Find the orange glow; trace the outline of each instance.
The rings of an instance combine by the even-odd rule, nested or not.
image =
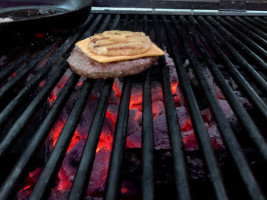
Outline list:
[[[198,147],[197,141],[194,133],[191,134],[186,136],[182,138],[183,144],[186,150],[187,149],[197,149]]]
[[[209,120],[209,116],[208,116],[205,114],[201,114],[202,118],[204,122],[208,122]]]
[[[50,134],[51,134],[52,138],[52,146],[54,147],[61,132],[64,126],[65,122],[61,121],[57,121],[55,125],[53,126],[56,127],[52,130]]]
[[[178,82],[174,81],[176,82],[172,82],[171,85],[171,90],[173,95],[175,95],[178,84]]]
[[[29,185],[25,187],[21,190],[25,191],[29,189],[30,187],[31,189],[31,185]]]
[[[68,152],[83,138],[79,136],[81,135],[77,132],[79,131],[75,131],[74,134],[74,136],[73,136],[67,151]]]
[[[50,105],[54,104],[53,103],[57,98],[58,97],[54,94],[53,90],[52,92],[49,96],[48,98],[49,100]]]
[[[77,83],[78,86],[82,86],[83,84],[83,82],[81,81]]]
[[[29,196],[31,191],[32,191],[33,187],[37,181],[42,171],[42,168],[36,168],[34,171],[30,172],[29,173],[25,180],[26,181],[26,185],[25,185],[18,191],[17,195],[17,199],[28,199],[27,197]]]
[[[133,109],[135,106],[135,105],[130,99],[129,108],[129,109]]]
[[[44,38],[45,36],[45,34],[41,32],[38,32],[34,33],[34,36],[38,38]]]
[[[69,78],[69,76],[65,75],[61,78],[61,79],[57,85],[57,88],[63,88],[68,80]]]
[[[107,111],[106,113],[106,117],[109,119],[112,124],[114,129],[115,129],[117,117],[113,118],[113,115],[115,115]]]
[[[72,183],[69,179],[69,177],[70,176],[66,175],[65,170],[64,168],[61,168],[58,174],[58,179],[59,181],[57,187],[55,188],[56,190],[65,191],[71,189]]]
[[[28,183],[30,184],[26,186],[19,190],[17,194],[17,199],[27,199],[27,197],[29,197],[32,187],[32,183]]]
[[[56,128],[52,130],[51,134],[52,136],[52,143],[53,147],[54,147],[61,132],[64,126],[65,122],[61,121],[58,121],[55,126]],[[83,137],[81,137],[77,130],[75,131],[69,146],[67,150],[68,153]]]
[[[105,149],[111,151],[112,147],[112,143],[113,139],[112,135],[109,133],[108,135],[106,132],[102,132],[100,136],[100,137],[96,151],[96,153],[100,151],[98,150]]]
[[[120,99],[121,95],[121,90],[122,90],[119,85],[116,84],[116,82],[114,82],[113,87],[114,93],[115,91],[115,96]]]
[[[37,176],[38,178],[42,170],[41,168],[37,168],[36,170],[29,173],[29,177],[33,178]]]
[[[41,87],[41,88],[45,85],[46,81],[44,80],[40,82],[39,87]]]
[[[46,64],[47,60],[47,58],[44,58],[42,62],[41,61],[41,66],[44,66]]]
[[[11,75],[12,79],[15,75],[16,77],[16,72],[15,72]]]
[[[191,121],[189,119],[185,121],[185,122],[180,128],[181,131],[185,132],[189,131],[193,129]]]
[[[125,187],[122,187],[121,189],[121,193],[124,194],[130,191],[129,190],[129,189]]]
[[[129,109],[133,109],[135,108],[139,110],[140,112],[142,109],[143,97],[143,93],[142,88],[134,87],[133,87],[131,91],[130,103],[129,104]]]
[[[225,98],[221,96],[216,93],[216,98],[221,100],[225,100]]]
[[[139,101],[137,102],[133,100],[133,98],[130,99],[129,108],[130,109],[134,109],[135,108],[139,110],[139,111],[142,110],[142,95],[138,95],[138,97],[135,97],[139,99]]]

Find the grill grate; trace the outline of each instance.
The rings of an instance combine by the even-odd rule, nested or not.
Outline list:
[[[256,157],[264,168],[267,160],[266,129],[263,125],[267,118],[266,49],[267,37],[266,32],[266,17],[226,16],[190,16],[107,14],[91,14],[80,30],[69,36],[62,36],[51,44],[41,48],[24,48],[10,52],[4,52],[1,57],[0,88],[1,109],[0,116],[0,156],[1,162],[6,162],[12,154],[14,146],[19,145],[27,127],[34,123],[33,119],[39,111],[68,68],[66,60],[77,40],[91,36],[95,33],[110,29],[124,29],[146,32],[162,49],[167,49],[175,64],[179,80],[179,84],[186,101],[199,147],[209,177],[209,181],[213,192],[212,199],[235,199],[241,194],[235,194],[218,162],[218,158],[211,144],[198,104],[198,97],[194,91],[188,73],[188,69],[192,69],[215,120],[227,151],[235,169],[231,173],[237,172],[240,179],[240,183],[246,190],[243,197],[257,200],[265,198],[266,186],[265,169],[259,177],[246,154],[240,136],[233,129],[218,103],[216,96],[210,87],[205,75],[204,69],[209,69],[212,75],[245,131],[245,136],[249,142],[249,147],[256,151]],[[7,169],[1,178],[2,184],[0,192],[0,199],[9,199],[15,196],[21,186],[23,180],[29,172],[29,167],[36,157],[63,108],[73,92],[80,78],[72,73],[49,111],[43,114],[43,121],[35,130],[20,156],[8,164],[13,170]],[[165,57],[160,57],[157,65],[160,70],[168,130],[172,153],[173,176],[175,192],[174,199],[199,199],[189,178],[186,156],[187,152],[183,148],[183,143],[172,93],[168,67],[166,63]],[[82,89],[61,132],[56,144],[42,172],[29,197],[31,199],[47,199],[54,183],[84,108],[95,85],[96,80],[86,79],[83,83]],[[127,133],[127,128],[132,85],[134,81],[134,77],[125,77],[123,81],[123,87],[121,96],[105,190],[104,199],[120,199],[120,194],[123,162]],[[98,104],[88,135],[81,159],[68,198],[73,199],[84,199],[94,162],[95,154],[107,109],[114,79],[101,80],[104,84]],[[142,163],[142,199],[157,199],[156,193],[164,193],[164,191],[155,191],[154,162],[153,123],[151,99],[151,78],[154,72],[150,69],[140,75],[143,79],[143,107],[142,118],[143,122]],[[232,88],[228,83],[226,77],[231,77],[251,104],[257,118],[243,107]],[[46,84],[38,91],[38,86],[43,80],[47,80]],[[183,64],[188,59],[190,63],[188,68]],[[17,89],[15,93],[10,92]]]

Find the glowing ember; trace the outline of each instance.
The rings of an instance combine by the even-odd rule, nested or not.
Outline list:
[[[119,100],[121,96],[122,86],[122,85],[118,79],[115,79],[113,86],[113,90],[115,93],[115,95]]]
[[[52,144],[53,148],[54,147],[61,132],[64,126],[65,122],[61,121],[57,121],[57,122],[54,126],[51,132],[50,132]]]
[[[80,135],[77,130],[74,132],[74,136],[73,136],[67,151],[67,153],[79,142],[82,138]]]
[[[181,131],[185,132],[189,131],[193,129],[192,125],[191,120],[187,119],[186,121],[185,119],[185,122],[180,128]]]
[[[39,87],[41,87],[41,88],[45,85],[46,81],[44,80],[40,82]]]
[[[23,186],[19,191],[17,194],[17,199],[27,199],[31,192],[40,175],[41,175],[42,169],[43,168],[37,168],[37,169],[29,173],[25,180],[25,182]]]
[[[12,78],[16,76],[16,72],[14,72],[11,76]]]
[[[50,107],[53,103],[57,98],[57,97],[54,93],[53,91],[49,96],[48,99],[49,99]]]
[[[83,85],[83,82],[81,81],[76,85],[81,86]]]
[[[52,106],[54,102],[57,98],[60,92],[67,82],[69,78],[69,74],[71,73],[68,69],[65,74],[60,80],[58,84],[56,86],[52,91],[48,98],[48,103],[49,101],[50,106]],[[40,86],[42,86],[41,83],[42,83],[41,81]]]
[[[42,32],[38,32],[34,33],[34,36],[38,38],[44,38],[45,36],[46,35]]]
[[[99,152],[99,150],[103,149],[111,151],[113,138],[111,134],[110,133],[108,134],[102,132],[100,136],[100,137],[96,151],[97,152]]]
[[[129,192],[129,189],[125,187],[122,187],[121,189],[121,193],[124,194]]]
[[[129,105],[129,109],[133,109],[135,108],[139,110],[140,112],[142,109],[142,98],[143,100],[142,95],[143,95],[142,92],[142,88],[140,87],[141,88],[137,87],[133,87],[131,93],[131,97]]]
[[[99,196],[99,194],[103,194],[108,170],[109,160],[112,148],[113,137],[115,131],[120,100],[123,83],[118,80],[120,79],[115,79],[106,114],[100,137],[96,151],[95,159],[91,175],[86,194],[92,196]],[[57,180],[50,196],[51,199],[58,199],[60,195],[64,199],[64,195],[70,191],[81,157],[88,133],[95,113],[95,109],[97,105],[98,97],[92,92],[90,99],[87,103],[69,146],[61,167],[58,174]],[[196,150],[199,148],[187,107],[182,94],[180,94],[177,75],[174,75],[173,68],[170,68],[171,90],[176,108],[177,120],[180,128],[184,149],[188,151]],[[151,86],[152,107],[153,121],[154,145],[156,150],[163,149],[171,149],[170,144],[164,104],[164,99],[160,82],[152,81]],[[126,148],[141,148],[142,140],[142,131],[143,87],[139,85],[133,85],[131,93],[131,98],[129,104],[129,112],[127,132]],[[77,97],[78,92],[74,91],[74,95],[70,97],[69,103],[63,111],[51,131],[48,140],[50,150],[53,149],[65,123],[72,107]],[[210,137],[211,143],[214,149],[222,149],[224,148],[217,126],[209,109],[203,109],[201,113],[205,126]],[[19,195],[22,199],[28,195],[35,183],[36,176],[34,171],[28,175],[25,186],[20,190]],[[216,89],[217,85],[213,85],[218,95],[218,100],[223,110],[228,118],[234,118],[231,109],[227,102],[223,99],[223,95]],[[61,88],[63,88],[70,76],[64,76],[48,98],[49,103],[52,105],[59,93]],[[122,186],[121,191],[122,194],[126,194],[131,191],[131,187]],[[84,82],[80,81],[76,88],[81,87]],[[101,89],[97,92],[101,94]],[[172,62],[167,63],[172,65]]]
[[[171,90],[173,95],[177,94],[176,93],[176,91],[178,86],[178,82],[173,82],[171,85]]]
[[[49,58],[44,58],[40,65],[40,66],[44,66],[46,63],[48,59]]]
[[[193,134],[192,130],[188,135],[184,135],[184,137],[182,139],[184,146],[187,147],[188,150],[193,149],[191,150],[196,149],[198,148],[198,145],[196,139],[195,134]]]

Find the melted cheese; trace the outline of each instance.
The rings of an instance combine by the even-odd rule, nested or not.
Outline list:
[[[135,59],[143,57],[160,56],[165,54],[164,52],[153,43],[148,51],[142,54],[135,55],[129,56],[113,56],[97,55],[90,51],[88,47],[89,39],[85,39],[76,43],[76,47],[77,46],[87,55],[92,59],[96,61],[104,63],[118,61],[128,60]]]

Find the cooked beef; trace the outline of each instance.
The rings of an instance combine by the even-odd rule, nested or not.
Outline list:
[[[97,79],[95,78],[112,78],[121,77],[129,75],[132,75],[140,73],[149,68],[156,59],[158,57],[148,57],[130,60],[123,61],[119,61],[107,63],[102,63],[95,61],[91,59],[76,46],[75,47],[67,61],[72,71],[77,74],[85,77]]]

